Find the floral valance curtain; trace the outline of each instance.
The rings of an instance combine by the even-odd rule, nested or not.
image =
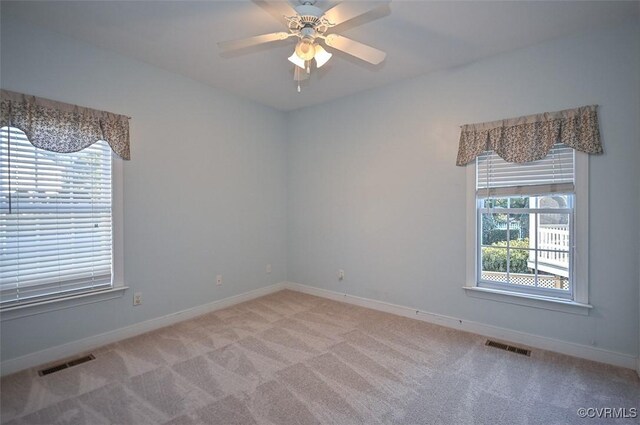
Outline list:
[[[98,141],[102,140],[106,141],[117,155],[126,160],[130,159],[129,124],[129,118],[125,116],[64,103],[13,92],[1,90],[0,115],[0,127],[11,126],[22,130],[32,144],[38,148],[50,151],[65,153],[80,151]]]
[[[603,151],[600,138],[596,104],[577,108],[485,123],[463,125],[461,132],[458,155],[456,165],[461,166],[468,164],[485,151],[491,150],[496,152],[500,157],[509,162],[522,163],[534,161],[544,158],[556,143],[562,143],[577,150],[591,154],[601,154]]]

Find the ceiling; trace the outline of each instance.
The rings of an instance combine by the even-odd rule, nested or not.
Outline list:
[[[452,67],[554,38],[619,25],[639,17],[639,6],[637,1],[518,1],[504,2],[482,1],[395,1],[363,17],[336,27],[344,35],[386,51],[387,59],[378,66],[370,65],[339,52],[322,68],[313,72],[310,80],[303,82],[301,93],[297,93],[291,64],[287,60],[296,42],[292,39],[253,48],[238,54],[221,56],[216,42],[284,30],[279,22],[253,1],[231,1],[94,1],[2,2],[3,19],[16,18],[128,56],[282,110],[291,110],[315,104],[437,70]],[[321,0],[315,4],[324,10],[338,2]]]

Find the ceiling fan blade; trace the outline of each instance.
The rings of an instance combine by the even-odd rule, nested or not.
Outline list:
[[[297,15],[297,12],[289,2],[284,0],[253,0],[253,2],[259,6],[277,20],[286,26],[288,25],[288,21],[284,18],[285,16],[290,17]]]
[[[390,0],[385,1],[369,2],[344,2],[339,4],[328,10],[324,14],[325,18],[335,26],[371,11],[379,7],[390,3]]]
[[[247,48],[257,45],[286,39],[290,37],[292,34],[285,32],[277,32],[275,33],[265,34],[242,39],[219,42],[218,45],[219,48],[224,51],[229,51]]]
[[[382,62],[386,58],[386,53],[380,50],[346,37],[335,34],[331,34],[325,37],[326,45],[344,52],[372,64],[376,65]]]

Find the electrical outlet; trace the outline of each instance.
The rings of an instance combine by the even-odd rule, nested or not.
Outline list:
[[[135,292],[133,298],[133,305],[136,306],[141,305],[142,303],[142,293],[140,292]]]
[[[266,273],[269,274],[272,272],[272,266],[271,264],[267,264],[266,267]]]
[[[217,275],[216,280],[216,284],[218,285],[222,285],[223,281],[223,279],[222,275]]]
[[[339,269],[337,273],[338,279],[340,280],[344,280],[345,278],[345,274],[344,270],[340,269]]]

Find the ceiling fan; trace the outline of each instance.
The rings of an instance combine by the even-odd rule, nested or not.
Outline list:
[[[366,2],[343,2],[325,11],[315,6],[316,0],[299,0],[300,4],[294,7],[286,1],[270,0],[253,0],[257,4],[286,25],[288,31],[265,34],[237,40],[226,41],[218,43],[219,48],[224,52],[238,50],[262,44],[294,38],[298,39],[294,52],[288,59],[294,65],[294,80],[298,82],[298,92],[300,92],[300,81],[309,78],[313,59],[318,69],[322,66],[333,56],[322,46],[322,42],[330,48],[338,50],[375,65],[379,64],[385,59],[386,53],[380,50],[338,34],[331,33],[332,28],[345,22],[351,20],[389,3],[390,0],[378,1],[373,4]]]

